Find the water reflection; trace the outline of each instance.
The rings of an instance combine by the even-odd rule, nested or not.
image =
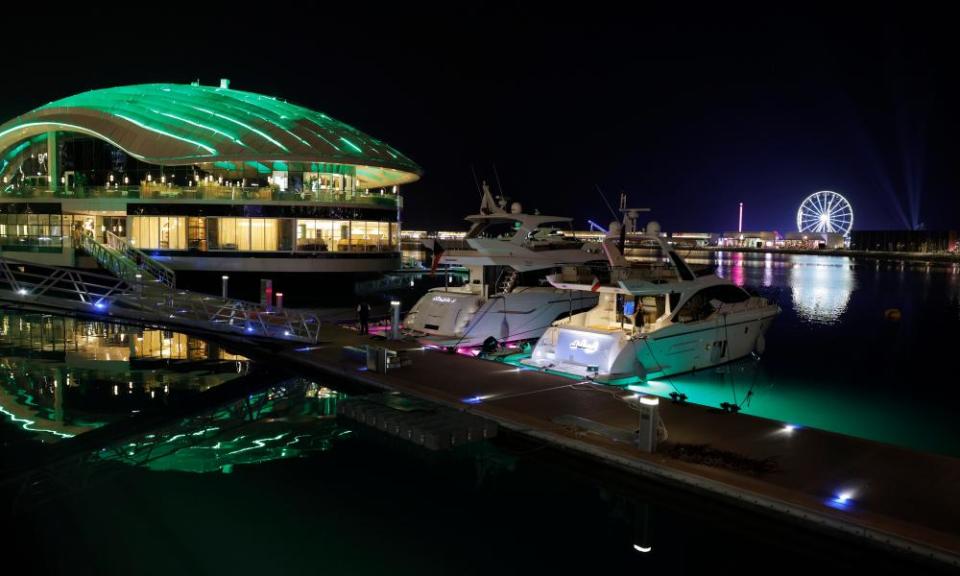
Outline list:
[[[812,324],[830,324],[838,322],[848,307],[850,298],[856,287],[853,259],[847,257],[761,253],[745,253],[716,251],[711,262],[708,254],[699,254],[687,259],[692,263],[712,263],[718,276],[727,278],[738,286],[764,289],[768,294],[779,289],[786,289],[790,291],[792,307],[804,322]]]
[[[7,313],[0,314],[0,423],[7,422],[7,432],[0,431],[5,439],[12,428],[25,432],[32,438],[45,442],[75,435],[159,403],[167,403],[185,395],[195,394],[227,381],[248,370],[249,363],[246,358],[231,353],[210,342],[178,333],[47,315]]]
[[[850,258],[801,255],[796,255],[791,258],[791,265],[789,273],[789,284],[791,288],[794,308],[801,319],[813,324],[831,324],[839,321],[846,309],[853,291],[856,287]]]
[[[328,450],[334,442],[347,438],[351,433],[349,429],[338,427],[336,420],[336,404],[345,397],[341,394],[306,379],[294,379],[220,407],[214,411],[182,420],[97,452],[95,456],[101,460],[145,467],[153,471],[216,472],[230,473],[237,464],[257,464],[275,460],[301,457]]]

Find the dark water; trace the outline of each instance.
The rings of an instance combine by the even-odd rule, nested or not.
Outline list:
[[[198,416],[180,420],[106,447],[84,461],[57,471],[70,490],[50,481],[13,502],[6,543],[30,561],[31,571],[78,574],[568,574],[655,571],[659,573],[765,573],[778,564],[789,563],[791,570],[815,570],[827,560],[832,569],[866,568],[881,574],[928,570],[928,566],[700,497],[620,474],[528,441],[508,437],[446,453],[428,452],[371,431],[357,430],[332,417],[344,395],[306,380],[294,379]]]
[[[955,384],[957,345],[956,334],[960,333],[960,271],[958,267],[851,259],[843,257],[726,253],[707,260],[688,255],[689,261],[716,264],[717,272],[776,301],[783,310],[766,336],[766,350],[760,362],[749,361],[653,383],[651,390],[664,395],[676,389],[686,393],[693,402],[715,406],[727,401],[740,404],[744,412],[806,426],[816,427],[933,452],[960,456],[960,429],[955,422],[960,390]],[[885,310],[899,309],[900,321],[886,319]]]
[[[0,483],[0,498],[7,524],[4,549],[19,552],[35,572],[83,574],[399,574],[770,573],[833,570],[894,574],[934,572],[932,566],[700,496],[622,474],[526,440],[508,436],[446,454],[426,452],[334,418],[336,406],[347,394],[365,393],[336,383],[293,379],[198,415],[169,422],[57,467],[28,485],[8,480]],[[764,359],[664,382],[705,403],[736,400],[751,412],[956,454],[957,434],[950,426],[950,406],[958,393],[940,368],[951,361],[960,314],[957,271],[810,257],[750,258],[727,254],[719,271],[776,299],[785,310],[768,335]],[[173,404],[257,367],[202,339],[104,324],[6,313],[0,319],[0,440],[0,461],[9,463],[25,450],[72,442],[63,436],[115,422],[162,402]],[[903,312],[898,324],[885,319],[882,311],[895,306]]]
[[[56,442],[149,409],[171,404],[219,385],[247,371],[249,363],[246,358],[233,354],[213,343],[179,333],[99,322],[90,322],[43,314],[22,314],[0,311],[0,440],[5,450],[28,449],[30,444]]]

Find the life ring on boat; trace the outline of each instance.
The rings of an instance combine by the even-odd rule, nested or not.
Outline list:
[[[762,355],[765,350],[765,339],[764,334],[760,333],[755,340],[754,350],[758,356]]]
[[[895,322],[899,321],[901,318],[901,313],[900,309],[896,308],[893,308],[885,310],[884,315],[887,320]]]

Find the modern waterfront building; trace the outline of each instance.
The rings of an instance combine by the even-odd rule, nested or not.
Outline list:
[[[232,89],[224,79],[219,86],[152,84],[93,90],[52,102],[0,125],[0,251],[16,258],[69,266],[78,265],[77,251],[84,237],[101,242],[126,241],[176,271],[179,285],[218,290],[221,274],[230,275],[232,286],[252,285],[260,278],[299,283],[304,274],[326,274],[325,279],[355,279],[400,267],[400,186],[418,179],[422,169],[390,145],[321,113],[272,97]]]

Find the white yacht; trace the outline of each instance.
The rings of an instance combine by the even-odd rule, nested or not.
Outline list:
[[[609,279],[589,268],[569,266],[547,278],[557,288],[599,294],[599,304],[592,309],[555,322],[541,337],[529,358],[522,360],[523,364],[560,373],[607,382],[661,378],[718,365],[744,357],[753,352],[762,353],[765,345],[764,335],[781,308],[761,297],[753,296],[731,282],[713,275],[697,276],[682,258],[659,234],[659,226],[651,221],[644,233],[624,235],[625,240],[656,251],[657,255],[646,262],[628,262],[623,255],[617,230],[611,226],[611,234],[602,244],[610,263]]]
[[[557,319],[595,307],[598,300],[596,293],[560,289],[549,285],[544,277],[565,264],[593,264],[606,266],[600,243],[581,241],[563,232],[571,229],[572,218],[523,213],[519,203],[513,203],[507,211],[505,199],[495,202],[485,183],[480,213],[466,218],[472,226],[460,244],[435,242],[433,247],[439,264],[466,267],[470,273],[468,283],[462,286],[435,288],[426,293],[409,312],[404,321],[404,329],[425,344],[451,348],[481,346],[490,336],[503,343],[537,339]]]

